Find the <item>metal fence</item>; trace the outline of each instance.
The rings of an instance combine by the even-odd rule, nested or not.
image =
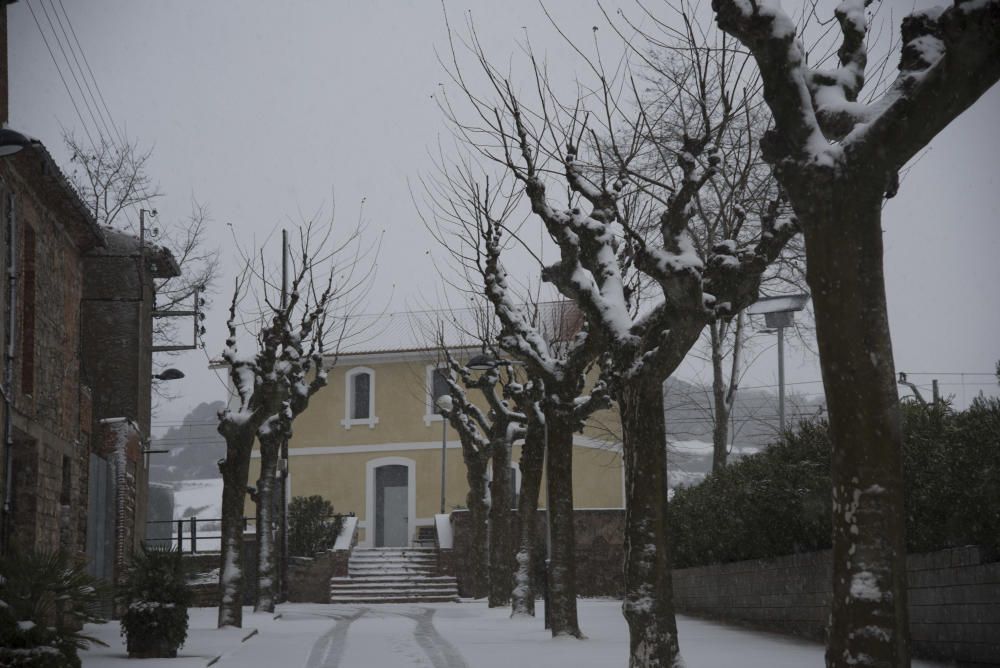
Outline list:
[[[220,551],[222,518],[203,518],[191,517],[173,520],[153,520],[147,522],[147,537],[144,542],[154,545],[168,543],[182,553],[212,552]],[[243,517],[243,534],[252,529],[254,533],[258,522],[257,517]],[[204,525],[199,531],[199,524]]]

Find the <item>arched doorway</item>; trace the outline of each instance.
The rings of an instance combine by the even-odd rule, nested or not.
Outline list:
[[[376,547],[408,547],[414,528],[415,496],[414,461],[404,458],[390,457],[370,461],[367,466],[366,515],[367,523],[366,544]]]

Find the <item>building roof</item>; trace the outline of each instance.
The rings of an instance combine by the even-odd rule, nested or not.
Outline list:
[[[40,141],[33,140],[32,143],[17,153],[5,159],[37,193],[57,215],[60,224],[64,225],[78,247],[84,251],[106,245],[104,235],[90,211],[80,198],[78,194],[45,147]]]
[[[403,311],[356,315],[340,321],[339,327],[328,326],[331,338],[340,336],[339,356],[365,356],[430,353],[438,349],[438,332],[442,333],[445,346],[449,349],[470,351],[480,348],[483,340],[495,341],[500,326],[492,316],[492,312],[472,308],[439,310]],[[579,331],[583,323],[582,315],[572,302],[565,301],[541,302],[529,312],[546,337],[552,341],[568,341]],[[225,366],[221,359],[211,361],[211,367]]]
[[[458,309],[391,312],[354,316],[345,327],[345,334],[340,347],[340,354],[349,355],[425,351],[438,349],[438,332],[448,349],[479,348],[484,341],[495,341],[500,328],[491,310],[464,308]],[[582,315],[572,302],[564,301],[540,302],[536,308],[528,307],[530,316],[537,324],[545,337],[552,341],[568,341],[580,331],[583,323]]]
[[[140,242],[138,237],[132,233],[109,226],[102,226],[101,230],[105,238],[105,247],[91,251],[91,255],[120,257],[134,257],[138,252]],[[181,270],[172,252],[168,249],[145,240],[143,244],[146,261],[153,276],[157,278],[172,278],[180,275]]]

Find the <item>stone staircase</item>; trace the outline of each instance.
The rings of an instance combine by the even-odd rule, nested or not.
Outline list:
[[[428,547],[409,547],[404,548],[354,548],[349,560],[348,577],[333,577],[330,583],[330,602],[348,604],[439,602],[451,602],[459,600],[456,577],[436,576],[437,549]]]

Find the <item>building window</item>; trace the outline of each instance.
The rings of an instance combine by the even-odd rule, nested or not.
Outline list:
[[[373,370],[365,367],[358,367],[348,371],[345,377],[345,418],[340,422],[347,430],[356,425],[366,425],[372,428],[378,423],[378,419],[375,415],[374,394],[375,375]]]
[[[23,248],[21,274],[22,290],[21,366],[21,392],[26,395],[32,395],[34,390],[35,352],[35,317],[36,305],[35,300],[36,268],[35,264],[36,246],[35,231],[26,224],[23,229]]]
[[[60,504],[64,506],[71,505],[72,475],[72,467],[70,458],[66,456],[62,456],[62,475],[60,499]]]
[[[359,373],[352,376],[351,409],[350,419],[354,420],[366,420],[370,418],[370,399],[371,377],[369,373]]]
[[[436,405],[437,398],[450,393],[450,388],[448,382],[448,370],[444,367],[427,366],[426,375],[426,393],[424,423],[429,426],[433,422],[443,419]]]

